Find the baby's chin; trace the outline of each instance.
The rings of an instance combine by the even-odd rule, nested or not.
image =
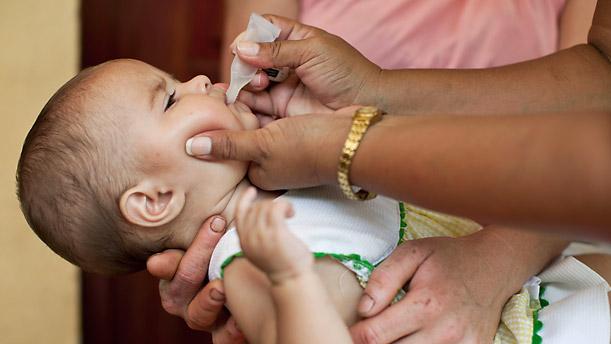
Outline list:
[[[256,116],[254,115],[249,107],[243,103],[236,101],[235,103],[227,105],[231,111],[236,117],[240,122],[244,128],[248,130],[252,130],[260,128],[260,123]]]

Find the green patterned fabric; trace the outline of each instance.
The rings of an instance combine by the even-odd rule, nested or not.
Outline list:
[[[398,206],[400,215],[399,244],[403,243],[404,241],[439,236],[458,237],[471,234],[481,229],[481,225],[473,221],[424,209],[407,203],[399,202]],[[537,318],[538,311],[546,305],[546,300],[537,298],[532,298],[524,287],[520,292],[512,297],[503,308],[500,324],[494,339],[494,344],[527,344],[534,343],[539,344],[543,341],[537,332],[541,329],[542,324]],[[325,252],[314,252],[314,257],[318,258],[329,257],[336,260],[354,272],[362,287],[365,287],[374,267],[371,263],[356,254],[340,254]],[[226,259],[221,266],[221,276],[223,276],[225,267],[229,265],[235,258],[243,256],[242,251]],[[400,300],[406,293],[400,289],[393,302]],[[541,288],[540,296],[545,288]]]

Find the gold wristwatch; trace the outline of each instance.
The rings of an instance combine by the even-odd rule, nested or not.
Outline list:
[[[375,107],[362,107],[355,112],[351,128],[342,150],[339,160],[338,171],[337,175],[339,186],[346,197],[350,199],[363,201],[375,198],[377,194],[361,189],[355,192],[351,185],[349,176],[350,172],[350,167],[354,156],[364,135],[369,127],[382,119],[383,112]]]

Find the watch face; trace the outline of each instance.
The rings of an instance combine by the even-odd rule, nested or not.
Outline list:
[[[367,106],[365,107],[359,108],[355,114],[355,117],[357,117],[361,119],[372,119],[381,115],[381,113],[376,107]]]

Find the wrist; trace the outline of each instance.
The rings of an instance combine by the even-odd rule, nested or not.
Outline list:
[[[496,283],[496,287],[490,287],[489,292],[495,292],[494,300],[496,304],[504,304],[514,294],[519,291],[522,286],[532,274],[528,266],[529,262],[523,255],[520,255],[520,249],[515,246],[513,241],[503,237],[503,235],[498,233],[493,233],[494,230],[484,229],[470,235],[457,239],[471,241],[471,253],[486,258],[482,262],[488,271],[486,274],[492,279],[488,282]]]
[[[487,250],[486,257],[492,257],[488,262],[496,271],[504,271],[501,275],[508,276],[502,287],[504,297],[509,297],[518,291],[528,278],[538,273],[552,260],[559,255],[566,246],[567,242],[544,235],[536,234],[525,231],[490,226],[465,238],[473,241],[483,250]]]
[[[385,99],[383,90],[384,80],[388,72],[374,64],[374,67],[370,72],[366,73],[361,87],[353,104],[358,104],[364,106],[375,106],[385,111]]]
[[[302,292],[303,286],[309,285],[317,278],[318,278],[313,268],[309,268],[303,270],[298,273],[287,275],[277,276],[279,275],[269,275],[272,290],[278,293]]]
[[[319,184],[326,185],[337,184],[337,170],[339,158],[341,154],[343,146],[352,124],[352,117],[347,114],[336,114],[326,117],[330,119],[326,126],[328,135],[324,135],[316,155],[318,158],[315,165]]]

